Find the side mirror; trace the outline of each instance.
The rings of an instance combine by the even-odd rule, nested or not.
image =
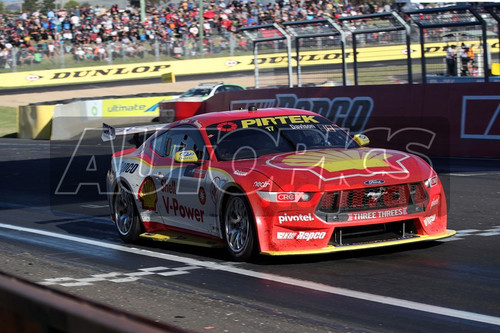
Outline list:
[[[361,147],[366,146],[370,143],[370,142],[369,138],[366,135],[362,134],[357,134],[353,136],[354,141],[360,145]]]
[[[198,162],[198,158],[195,152],[191,150],[183,150],[185,151],[180,151],[174,154],[174,161],[178,163],[194,163]]]

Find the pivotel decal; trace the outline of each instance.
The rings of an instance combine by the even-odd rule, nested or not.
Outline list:
[[[255,105],[259,107],[274,107],[293,108],[313,111],[327,118],[341,127],[349,129],[351,134],[355,134],[364,131],[372,113],[374,106],[374,102],[372,98],[368,96],[362,96],[353,98],[347,97],[338,97],[331,99],[326,97],[310,98],[300,98],[294,94],[277,94],[274,100],[269,98],[250,100],[235,100],[231,102],[231,110],[242,109],[247,109],[251,105]]]
[[[311,213],[307,214],[308,215],[302,214],[292,215],[288,215],[285,213],[282,215],[278,216],[279,223],[281,224],[284,222],[305,222],[314,221],[314,219]]]

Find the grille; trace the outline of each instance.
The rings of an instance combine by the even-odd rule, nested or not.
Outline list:
[[[423,183],[409,183],[405,184],[393,185],[339,191],[325,192],[316,212],[318,216],[322,217],[327,221],[341,221],[340,215],[353,212],[367,211],[401,207],[409,207],[409,214],[413,211],[421,211],[426,207],[428,199],[427,192]]]
[[[349,227],[337,227],[335,230],[329,243],[335,246],[344,246],[365,244],[382,242],[387,241],[392,241],[411,238],[418,237],[414,222],[414,220],[406,220],[397,222]]]

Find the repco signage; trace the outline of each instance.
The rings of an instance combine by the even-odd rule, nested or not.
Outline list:
[[[171,65],[158,65],[154,66],[142,65],[141,66],[131,67],[116,67],[112,68],[80,70],[68,71],[55,72],[50,79],[51,80],[74,78],[97,77],[116,77],[124,75],[132,76],[136,74],[152,73],[161,71],[167,69],[171,67]]]
[[[332,99],[327,97],[307,98],[300,98],[295,94],[276,94],[274,98],[239,100],[233,100],[231,103],[231,110],[246,109],[252,105],[261,108],[277,107],[303,109],[313,111],[324,116],[343,128],[349,129],[350,133],[358,133],[364,131],[369,120],[374,107],[374,102],[372,98],[368,96],[362,96],[353,98],[347,97],[337,97]]]

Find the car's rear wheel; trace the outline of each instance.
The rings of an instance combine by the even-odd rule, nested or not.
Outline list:
[[[226,203],[223,218],[224,225],[223,227],[226,244],[230,254],[236,261],[244,261],[250,259],[255,252],[257,246],[255,237],[254,220],[248,201],[241,193],[240,195],[231,195]]]
[[[114,210],[114,220],[119,234],[122,240],[126,242],[133,242],[138,240],[139,236],[142,232],[142,226],[134,201],[132,194],[128,189],[123,186],[119,186],[119,193],[115,196],[113,208]]]

